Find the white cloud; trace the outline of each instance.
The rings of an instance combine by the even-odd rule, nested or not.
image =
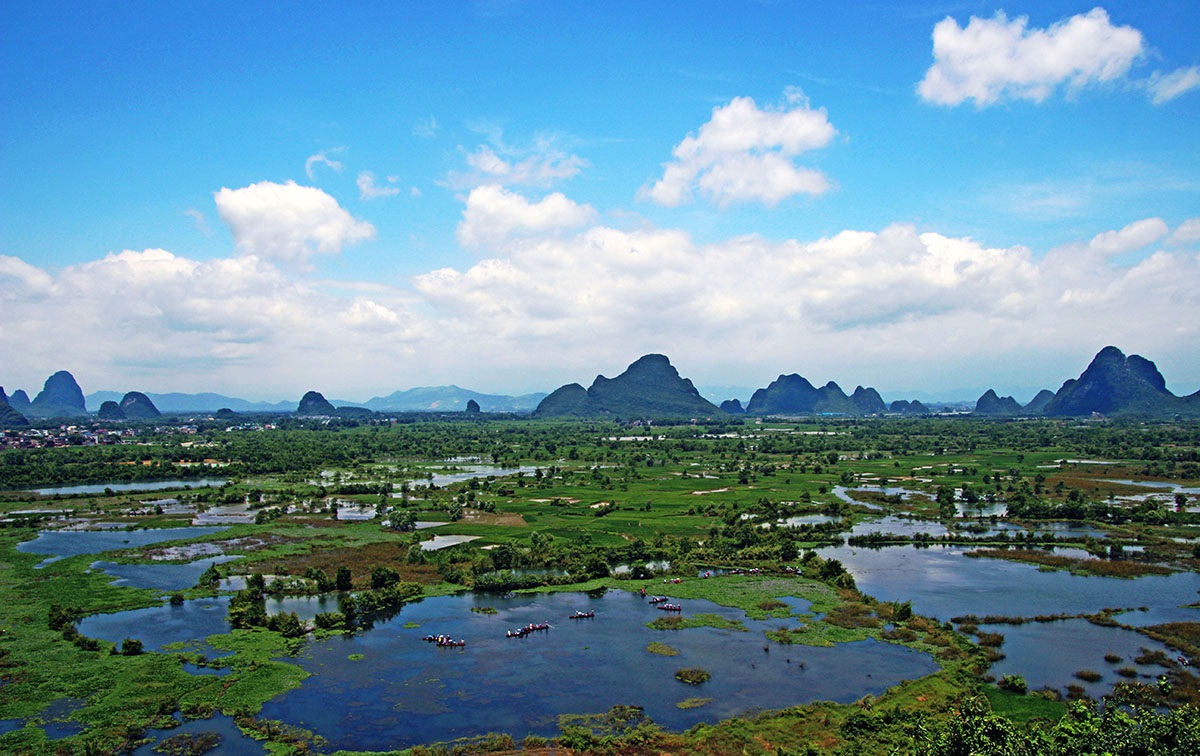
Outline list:
[[[953,106],[972,99],[978,108],[1009,99],[1025,99],[1040,103],[1063,85],[1074,91],[1094,83],[1113,81],[1126,76],[1133,63],[1145,54],[1143,34],[1131,26],[1113,26],[1105,9],[1098,8],[1056,23],[1045,29],[1028,28],[1028,19],[1024,16],[1011,20],[1001,10],[991,19],[972,17],[964,29],[950,16],[935,25],[933,33],[933,64],[917,87],[921,97],[930,102]]]
[[[467,197],[462,220],[457,227],[457,239],[464,247],[477,247],[487,243],[498,242],[514,234],[527,232],[542,233],[581,226],[593,220],[595,213],[591,206],[578,204],[559,193],[554,193],[533,204],[523,196],[496,185],[488,185],[474,188]]]
[[[293,280],[286,272],[255,255],[196,261],[157,248],[140,251],[126,251],[50,273],[12,258],[0,257],[0,292],[13,293],[11,301],[1,298],[7,323],[0,325],[0,349],[10,354],[19,346],[33,376],[21,379],[29,387],[62,364],[62,343],[72,344],[72,364],[89,366],[75,372],[85,389],[210,391],[218,384],[241,395],[262,390],[277,396],[320,387],[321,382],[347,379],[348,373],[372,362],[376,353],[411,356],[411,344],[423,337],[412,296],[378,285],[369,296],[333,296]],[[10,288],[5,276],[11,269],[27,284]]]
[[[469,170],[452,172],[447,178],[447,184],[453,188],[466,189],[481,185],[492,184],[508,186],[524,186],[547,187],[566,179],[572,178],[589,165],[588,160],[564,150],[553,136],[539,135],[530,146],[521,148],[506,144],[498,128],[488,129],[490,144],[482,144],[475,151],[464,154]]]
[[[898,223],[876,231],[848,230],[810,242],[743,236],[703,245],[678,229],[586,227],[567,235],[553,222],[504,248],[505,252],[460,269],[446,268],[415,277],[407,290],[384,285],[300,280],[294,271],[249,254],[198,262],[163,250],[128,251],[54,271],[0,255],[0,353],[23,355],[5,376],[5,385],[35,386],[61,364],[63,342],[73,344],[73,370],[85,389],[210,391],[279,398],[314,388],[351,398],[440,381],[499,391],[511,386],[546,389],[620,369],[643,352],[662,351],[690,378],[717,377],[760,386],[780,372],[798,371],[814,380],[873,385],[885,392],[918,385],[930,391],[994,381],[1055,383],[1080,371],[1089,356],[1108,342],[1194,374],[1200,329],[1200,257],[1191,249],[1155,252],[1135,262],[1119,255],[1163,240],[1163,221],[1152,217],[1057,248],[1040,259],[1023,246],[999,248]],[[1198,234],[1195,218],[1176,228],[1172,238]],[[514,207],[532,213],[541,205],[517,197]]]
[[[1188,68],[1181,68],[1168,74],[1163,74],[1157,70],[1144,84],[1151,94],[1152,104],[1160,105],[1176,98],[1187,92],[1200,87],[1200,67],[1193,66]]]
[[[314,254],[338,254],[344,246],[375,238],[375,229],[370,223],[356,219],[343,209],[334,198],[317,188],[300,186],[290,181],[284,184],[263,181],[237,190],[223,188],[214,194],[219,216],[230,228],[238,248],[243,254],[303,265],[307,265]]]
[[[323,164],[331,168],[336,172],[340,172],[343,166],[341,162],[332,159],[327,156],[331,153],[336,154],[344,151],[345,147],[339,147],[329,150],[320,152],[308,157],[305,162],[305,172],[309,179],[315,181],[314,169],[317,164]]]
[[[363,171],[358,174],[356,182],[360,192],[360,198],[366,200],[383,197],[394,196],[400,193],[400,188],[392,186],[380,186],[375,183],[375,177],[373,173],[369,171]],[[394,181],[393,177],[389,177],[388,181]]]
[[[1193,218],[1187,220],[1180,224],[1171,236],[1169,240],[1172,244],[1185,245],[1200,241],[1200,218]]]
[[[1166,223],[1160,218],[1150,218],[1131,223],[1121,229],[1104,232],[1093,237],[1088,244],[1089,248],[1105,257],[1109,257],[1140,249],[1160,240],[1168,235],[1169,229]]]
[[[741,97],[714,109],[711,118],[697,133],[688,135],[673,150],[674,161],[665,164],[662,178],[639,192],[639,197],[670,207],[690,202],[696,189],[720,206],[735,202],[759,201],[769,206],[796,194],[821,195],[829,189],[828,179],[818,171],[797,166],[792,159],[804,152],[826,146],[837,133],[823,109],[811,109],[806,99],[795,89],[787,91],[786,106],[761,110],[750,97]]]

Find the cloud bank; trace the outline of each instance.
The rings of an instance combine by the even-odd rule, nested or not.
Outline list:
[[[876,231],[848,230],[810,242],[742,236],[704,245],[678,229],[621,230],[595,224],[591,209],[556,194],[534,203],[499,187],[481,187],[468,198],[468,211],[507,220],[511,232],[486,239],[495,253],[468,267],[438,269],[415,277],[407,287],[344,283],[334,293],[255,253],[198,262],[158,249],[127,251],[55,271],[0,255],[0,347],[31,372],[5,380],[28,387],[62,365],[61,343],[78,344],[74,363],[92,366],[80,379],[97,388],[139,382],[150,390],[219,390],[286,395],[317,386],[354,392],[354,386],[409,386],[456,380],[493,390],[548,389],[600,369],[618,369],[643,352],[664,351],[694,378],[753,385],[796,369],[814,378],[872,382],[882,390],[920,383],[936,392],[939,372],[953,368],[983,371],[972,380],[991,381],[1001,370],[1078,345],[1058,380],[1107,342],[1163,360],[1200,339],[1200,256],[1195,248],[1200,218],[1171,227],[1159,218],[1147,218],[1050,251],[1039,259],[1024,247],[999,248],[898,223]],[[528,375],[535,366],[545,385],[528,386]],[[1170,251],[1153,247],[1160,242],[1184,246]]]

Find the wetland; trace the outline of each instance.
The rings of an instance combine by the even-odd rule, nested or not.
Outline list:
[[[1,528],[0,749],[15,753],[142,752],[168,740],[235,753],[378,752],[456,742],[457,753],[549,745],[586,751],[649,742],[658,750],[703,751],[720,743],[757,753],[765,740],[786,749],[881,748],[901,736],[886,711],[912,711],[936,731],[973,700],[1020,729],[1030,717],[1055,724],[1073,700],[1098,713],[1111,706],[1147,705],[1164,716],[1186,715],[1200,698],[1190,662],[1200,658],[1200,551],[1192,541],[1200,524],[1196,426],[1001,422],[954,419],[740,423],[664,426],[633,436],[614,423],[498,420],[299,423],[265,434],[202,426],[186,442],[204,441],[223,478],[193,480],[169,495],[84,480],[38,487],[29,470],[46,469],[60,450],[101,481],[116,479],[127,454],[171,456],[184,440],[163,429],[139,449],[43,449],[0,457],[0,486]],[[23,468],[8,486],[3,474],[18,457]]]

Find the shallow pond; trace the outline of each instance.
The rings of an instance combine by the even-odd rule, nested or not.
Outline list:
[[[178,642],[191,643],[197,649],[212,656],[212,649],[204,642],[208,636],[228,633],[230,629],[226,619],[229,596],[189,600],[180,605],[165,604],[158,606],[115,613],[91,615],[78,622],[78,631],[86,636],[119,644],[126,638],[140,640],[147,651],[158,650],[167,645]]]
[[[451,546],[469,542],[480,538],[480,536],[460,535],[438,535],[429,540],[420,542],[420,547],[422,550],[429,551],[437,550]]]
[[[902,546],[873,549],[845,546],[818,549],[819,556],[839,559],[855,579],[860,590],[882,601],[911,601],[915,612],[944,620],[962,614],[1022,616],[1063,613],[1092,613],[1106,607],[1152,607],[1159,623],[1169,617],[1182,621],[1200,621],[1200,611],[1179,606],[1197,601],[1200,588],[1200,574],[1188,572],[1128,579],[1075,575],[1065,571],[1040,571],[1037,566],[996,559],[965,558],[966,548],[935,545],[925,548]],[[1055,554],[1073,555],[1058,549]]]
[[[102,493],[107,489],[117,492],[132,491],[145,491],[180,488],[216,487],[225,485],[227,479],[203,478],[185,480],[179,479],[174,480],[106,483],[69,485],[42,488],[24,489],[31,492],[46,496],[58,494],[64,495]]]
[[[63,558],[84,554],[96,554],[108,551],[139,547],[166,541],[186,539],[209,535],[223,531],[225,527],[184,527],[126,531],[42,531],[37,538],[17,544],[17,551],[51,556],[36,567],[41,567]]]
[[[165,591],[177,591],[195,587],[200,577],[211,565],[224,563],[242,558],[236,555],[224,555],[199,560],[183,564],[125,564],[102,561],[93,562],[90,567],[107,573],[114,576],[114,585]]]
[[[176,727],[169,729],[148,729],[144,735],[151,741],[131,751],[134,756],[160,756],[153,748],[160,742],[177,735],[196,735],[204,733],[215,733],[220,739],[217,747],[212,753],[224,756],[261,756],[266,753],[261,743],[242,734],[231,717],[218,713],[207,719],[189,720]]]
[[[760,708],[776,708],[812,700],[850,701],[937,669],[930,657],[896,645],[867,641],[826,648],[771,646],[767,653],[761,631],[782,621],[746,622],[749,633],[703,628],[672,632],[651,630],[643,625],[661,614],[635,594],[613,591],[594,598],[576,592],[505,598],[469,595],[432,598],[406,606],[395,617],[377,621],[371,631],[348,638],[339,637],[310,644],[296,661],[313,674],[301,686],[268,702],[260,716],[302,726],[330,739],[332,748],[387,749],[496,731],[522,736],[556,734],[558,713],[600,713],[617,704],[643,705],[652,720],[671,729],[682,729]],[[675,670],[696,665],[711,671],[713,679],[696,687],[674,680]],[[714,613],[744,619],[743,613],[702,601],[685,601],[685,613]],[[553,629],[518,639],[505,638],[506,629],[540,621],[549,621]],[[467,640],[467,648],[439,648],[420,639],[433,632]],[[668,644],[680,652],[673,658],[645,651],[652,640]],[[714,699],[705,707],[683,710],[674,704],[697,695]],[[596,618],[571,621],[568,617],[575,610],[595,610]],[[479,604],[497,608],[498,614],[484,615],[468,611]]]
[[[407,481],[410,488],[433,485],[439,488],[473,479],[491,476],[500,477],[518,473],[529,474],[539,469],[535,466],[525,466],[509,468],[480,464],[453,464],[461,471],[445,473],[433,473],[428,477],[414,479]],[[397,491],[392,497],[400,497],[401,493]],[[399,489],[401,484],[395,484],[395,488]]]
[[[870,519],[858,523],[847,533],[849,537],[867,535],[873,533],[880,533],[910,536],[921,534],[937,537],[950,533],[946,526],[937,521],[923,520],[892,515],[888,515],[883,517]]]
[[[989,673],[999,678],[1006,674],[1022,674],[1031,690],[1047,687],[1056,689],[1065,694],[1068,685],[1080,685],[1089,696],[1097,700],[1111,692],[1115,683],[1126,680],[1151,682],[1166,671],[1163,667],[1152,664],[1138,664],[1134,661],[1143,648],[1165,652],[1170,660],[1178,655],[1163,644],[1124,629],[1095,625],[1082,618],[1048,623],[1027,623],[1023,625],[980,625],[982,631],[1004,634],[1005,641],[1000,649],[1007,657],[993,664]],[[1090,683],[1074,676],[1080,670],[1091,670],[1101,674],[1101,680]],[[1117,675],[1117,668],[1132,667],[1139,673],[1135,678]],[[1108,652],[1123,657],[1121,662],[1109,663],[1103,658]]]

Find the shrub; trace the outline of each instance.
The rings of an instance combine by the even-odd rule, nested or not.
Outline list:
[[[128,656],[133,656],[143,654],[143,645],[142,641],[130,638],[125,638],[121,644],[121,654]]]
[[[1003,634],[997,633],[992,633],[980,632],[977,637],[977,641],[979,645],[987,647],[997,647],[1003,644],[1005,639]]]
[[[1099,673],[1092,670],[1083,669],[1075,672],[1073,676],[1085,681],[1094,683],[1099,681],[1103,678]]]
[[[1028,691],[1028,686],[1024,676],[1017,674],[1004,675],[998,685],[1000,688],[1014,693],[1023,694]]]
[[[315,615],[314,621],[315,626],[319,629],[337,629],[346,626],[346,616],[341,612],[326,612]]]
[[[1117,670],[1117,674],[1127,678],[1136,678],[1138,675],[1138,671],[1135,667],[1127,666]]]

